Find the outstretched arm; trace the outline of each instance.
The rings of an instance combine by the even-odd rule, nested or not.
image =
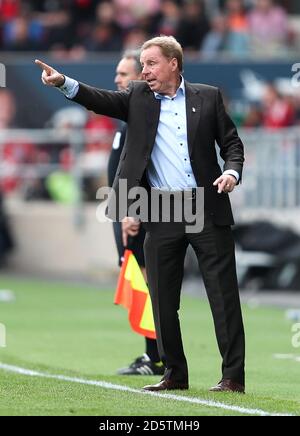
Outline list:
[[[80,104],[86,108],[98,114],[106,115],[110,117],[117,118],[127,122],[130,91],[111,91],[95,88],[78,82],[65,76],[54,69],[54,68],[39,60],[35,60],[35,62],[42,70],[42,81],[44,85],[60,88],[66,97]],[[63,89],[63,84],[67,88],[71,88],[69,92]],[[69,83],[73,83],[77,86],[69,86]]]

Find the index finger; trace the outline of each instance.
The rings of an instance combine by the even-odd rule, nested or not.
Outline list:
[[[39,66],[40,68],[44,70],[48,73],[51,73],[52,69],[50,66],[43,62],[37,59],[35,60],[35,64]]]
[[[127,247],[128,236],[126,232],[126,231],[123,230],[122,233],[122,238],[123,246],[126,247]]]
[[[215,180],[213,184],[215,186],[222,182],[223,179],[221,175],[220,177]]]
[[[226,179],[225,179],[221,177],[218,180],[218,192],[220,195],[223,191],[225,187],[226,183]]]

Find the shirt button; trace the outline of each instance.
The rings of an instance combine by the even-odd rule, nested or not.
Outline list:
[[[179,113],[175,113],[175,116],[179,115],[177,114]]]
[[[180,143],[181,146],[183,146],[183,143]]]
[[[179,129],[180,129],[179,125],[178,128]]]

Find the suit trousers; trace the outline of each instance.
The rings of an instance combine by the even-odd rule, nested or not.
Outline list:
[[[222,378],[231,379],[243,385],[245,384],[244,368],[245,364],[245,340],[236,271],[235,253],[234,242],[230,226],[219,226],[214,223],[210,214],[205,214],[204,225],[202,232],[196,233],[186,233],[186,226],[184,222],[150,222],[145,226],[147,231],[144,246],[147,274],[153,309],[159,353],[162,360],[166,366],[165,378],[181,383],[188,383],[188,371],[187,362],[184,352],[178,312],[180,307],[180,296],[184,270],[184,260],[187,248],[190,243],[196,254],[206,289],[213,317],[216,336],[220,353],[222,357]]]

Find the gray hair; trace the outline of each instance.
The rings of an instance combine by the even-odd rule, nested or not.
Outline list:
[[[157,46],[161,48],[162,53],[165,57],[169,59],[176,58],[178,63],[178,68],[181,73],[183,70],[183,50],[179,42],[172,36],[166,36],[162,35],[162,36],[155,37],[151,39],[146,41],[142,46],[141,51],[145,50],[153,46]]]
[[[142,70],[141,64],[140,61],[140,50],[127,50],[123,53],[122,58],[123,59],[130,59],[134,60],[134,66],[135,70],[138,75],[141,74]]]

